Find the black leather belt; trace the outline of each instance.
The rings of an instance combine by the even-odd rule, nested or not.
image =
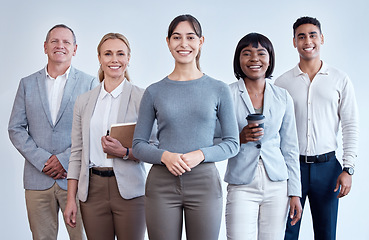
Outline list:
[[[113,170],[111,170],[101,171],[94,168],[90,168],[90,172],[97,175],[104,177],[110,177],[115,176],[115,174]]]
[[[319,163],[328,162],[330,158],[334,156],[335,155],[335,151],[333,151],[331,152],[319,155],[313,156],[308,156],[300,155],[300,161],[306,163],[310,164],[311,163]]]

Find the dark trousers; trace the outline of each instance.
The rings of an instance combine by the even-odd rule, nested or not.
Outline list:
[[[222,192],[221,183],[217,168],[214,163],[202,163],[191,170],[178,177],[171,174],[165,166],[157,165],[153,165],[149,173],[146,183],[146,192],[145,196],[147,229],[150,240],[180,240],[182,235],[182,222],[184,216],[185,222],[186,236],[188,240],[218,240],[220,226],[222,214]]]
[[[311,211],[314,231],[314,240],[336,240],[336,231],[338,207],[338,200],[337,196],[339,191],[334,192],[334,190],[338,176],[342,173],[342,167],[334,155],[327,162],[321,163],[310,163],[300,162],[300,166],[302,187],[302,195],[301,202],[303,209],[307,197],[308,197]],[[291,226],[291,219],[288,218],[285,236],[285,240],[297,240],[299,236],[299,232],[301,221],[298,222],[295,226]]]

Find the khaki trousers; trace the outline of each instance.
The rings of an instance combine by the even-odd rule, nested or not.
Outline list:
[[[118,240],[143,240],[146,228],[145,221],[144,196],[128,200],[122,198],[119,192],[116,180],[116,177],[104,177],[90,173],[90,179],[88,197],[86,202],[80,202],[82,217],[88,239],[91,240],[114,240],[116,235]]]
[[[28,216],[29,223],[32,234],[34,240],[56,240],[58,232],[59,208],[64,212],[67,199],[67,191],[60,188],[58,184],[54,183],[52,187],[46,190],[26,190],[25,193],[26,204]],[[66,225],[69,236],[71,240],[78,240],[85,239],[81,217],[80,213],[78,210],[77,219],[77,224],[76,228],[72,228]]]

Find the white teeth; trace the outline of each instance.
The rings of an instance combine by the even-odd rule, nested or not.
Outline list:
[[[258,69],[262,67],[260,66],[249,66],[249,68],[254,69]]]
[[[191,52],[188,51],[179,51],[180,54],[187,54]]]
[[[109,68],[114,69],[119,69],[120,67],[119,66],[117,67],[110,66]]]
[[[308,51],[312,51],[313,49],[311,46],[310,48],[306,48],[303,50]]]

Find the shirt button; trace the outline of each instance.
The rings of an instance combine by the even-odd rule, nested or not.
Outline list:
[[[261,144],[257,144],[256,147],[256,148],[260,149],[261,148]]]

